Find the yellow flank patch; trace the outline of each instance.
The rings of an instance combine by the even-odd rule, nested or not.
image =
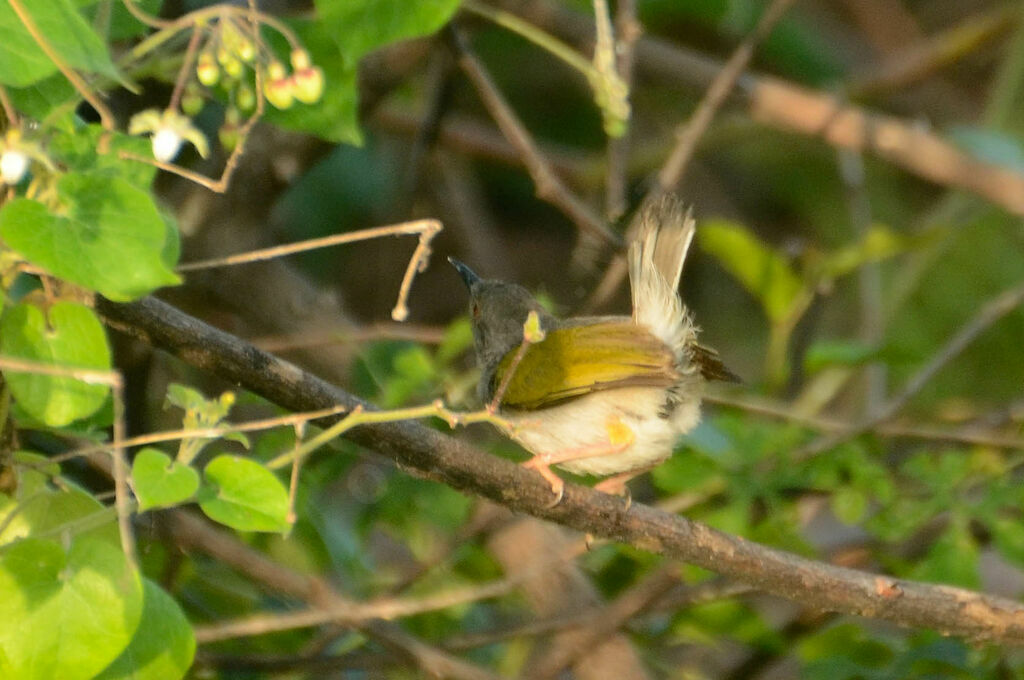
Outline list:
[[[605,428],[608,435],[609,443],[614,446],[626,446],[632,444],[635,438],[635,434],[631,428],[616,417],[612,417],[607,420],[605,424]]]

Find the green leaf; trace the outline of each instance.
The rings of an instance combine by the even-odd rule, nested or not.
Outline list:
[[[37,120],[45,120],[54,113],[58,107],[78,102],[80,97],[69,81],[61,74],[57,73],[23,88],[11,88],[9,91],[13,106],[21,114]],[[74,106],[70,106],[68,110],[73,110]]]
[[[142,616],[145,625],[139,625],[129,645],[116,660],[99,675],[96,680],[177,680],[183,677],[191,665],[195,654],[195,637],[192,629],[176,601],[155,583],[148,579],[143,579],[144,597]]]
[[[9,677],[25,680],[36,679],[86,680],[96,675],[125,649],[139,624],[143,602],[142,586],[138,574],[130,569],[120,548],[104,540],[85,538],[76,539],[67,553],[57,542],[30,538],[15,543],[0,555],[0,650],[11,670]]]
[[[165,264],[162,257],[166,235],[166,225],[149,194],[120,178],[94,172],[83,174],[67,174],[58,182],[58,189],[64,208],[61,215],[50,213],[42,203],[26,198],[15,199],[0,209],[0,235],[13,250],[57,276],[96,291],[113,300],[125,301],[140,297],[161,286],[177,284],[180,280]]]
[[[199,488],[200,480],[198,472],[190,466],[174,461],[167,455],[155,448],[146,447],[137,454],[132,465],[132,477],[133,487],[138,498],[140,512],[155,507],[167,507],[181,503],[192,497]]]
[[[78,70],[101,74],[116,80],[120,78],[104,42],[92,29],[70,0],[21,0],[20,5],[30,16],[39,34],[67,65]],[[16,87],[28,86],[57,72],[57,65],[48,57],[9,3],[0,1],[0,83]]]
[[[784,257],[762,242],[743,225],[723,220],[710,220],[701,224],[698,234],[701,246],[705,251],[715,256],[727,271],[731,274],[753,295],[760,301],[769,319],[777,323],[789,314],[803,288],[801,280]]]
[[[47,149],[54,161],[58,161],[71,171],[83,173],[102,173],[106,177],[121,179],[148,193],[156,174],[156,168],[151,165],[120,157],[121,151],[147,158],[152,157],[151,142],[148,138],[104,130],[100,124],[83,124],[76,118],[70,116],[66,124],[49,139]],[[102,142],[109,147],[107,153],[98,153]]]
[[[375,49],[397,41],[431,34],[444,26],[458,8],[461,0],[364,0],[316,0],[314,4],[328,34],[334,36],[342,52],[353,66],[362,56]]]
[[[204,470],[205,480],[214,487],[211,492],[216,495],[200,500],[200,508],[212,519],[241,531],[285,532],[291,527],[287,520],[288,506],[288,493],[276,476],[260,464],[245,458],[224,454],[211,461]]]
[[[111,367],[111,357],[103,328],[93,311],[84,305],[71,302],[58,302],[49,308],[49,318],[45,319],[41,310],[31,304],[21,304],[7,310],[0,320],[0,352],[10,356],[51,364],[105,370]],[[102,406],[110,388],[104,385],[90,384],[72,378],[8,371],[6,375],[14,398],[31,416],[50,426],[59,427],[92,414]]]

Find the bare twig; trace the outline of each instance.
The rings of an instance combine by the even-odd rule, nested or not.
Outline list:
[[[865,262],[857,271],[860,315],[859,336],[866,346],[875,347],[881,343],[884,330],[883,294],[880,263],[876,262]],[[864,185],[864,165],[862,156],[854,151],[840,149],[837,153],[839,172],[844,186],[848,211],[856,238],[860,240],[865,238],[871,226],[871,204]],[[886,398],[886,367],[881,362],[875,361],[864,367],[864,406],[861,416],[873,416]]]
[[[249,339],[253,344],[267,352],[282,352],[334,344],[359,344],[383,340],[405,340],[427,345],[437,345],[444,340],[446,331],[442,326],[420,325],[404,323],[378,322],[354,328],[339,328],[335,331],[328,330],[303,333],[262,336]]]
[[[658,190],[665,192],[672,191],[682,177],[700,138],[706,131],[711,122],[749,63],[758,44],[767,37],[776,24],[795,0],[774,0],[765,10],[754,29],[737,47],[717,75],[691,117],[676,133],[676,144],[658,174]]]
[[[357,603],[345,603],[329,608],[316,608],[295,612],[257,615],[238,620],[200,626],[195,629],[197,642],[202,644],[240,637],[246,637],[331,623],[351,626],[375,619],[393,620],[503,596],[515,590],[522,578],[499,580],[481,585],[451,590],[422,597],[390,598],[375,602]]]
[[[607,220],[615,221],[625,213],[627,206],[627,187],[631,126],[627,126],[626,130],[621,136],[608,138],[607,147],[607,163],[605,205],[605,213]],[[627,88],[632,88],[634,65],[634,46],[641,33],[641,28],[636,18],[636,0],[619,0],[616,4],[615,26],[617,38],[617,68],[619,76]]]
[[[900,392],[893,396],[876,412],[848,429],[819,438],[793,454],[795,458],[809,457],[825,451],[873,429],[896,415],[935,375],[978,337],[995,323],[1011,312],[1024,301],[1024,285],[1019,285],[1003,292],[987,302],[974,317],[947,341],[918,372],[911,377]]]
[[[415,234],[419,236],[418,244],[410,260],[401,283],[397,301],[391,316],[397,321],[404,320],[408,316],[407,297],[416,273],[424,270],[429,260],[431,240],[443,229],[442,223],[434,219],[422,219],[398,224],[361,230],[355,232],[339,234],[218,258],[182,264],[177,267],[177,271],[182,272],[268,260],[283,256],[336,245],[396,235]]]
[[[1019,7],[1011,3],[966,18],[952,27],[894,54],[872,72],[856,75],[845,88],[847,95],[854,98],[876,95],[904,88],[988,45],[996,38],[1009,31],[1021,18]]]
[[[403,469],[415,470],[422,476],[492,500],[504,506],[586,532],[695,564],[778,596],[794,600],[811,609],[840,612],[888,620],[906,626],[936,629],[974,641],[1024,645],[1024,604],[974,591],[893,578],[835,566],[773,549],[637,503],[627,506],[618,498],[569,483],[560,504],[550,507],[550,486],[545,480],[512,462],[478,452],[467,444],[415,423],[403,421],[367,425],[350,430],[346,437],[392,458]],[[365,403],[283,361],[149,297],[126,305],[99,299],[96,308],[110,325],[179,356],[191,364],[236,382],[286,408],[302,411],[341,403],[352,408]],[[304,577],[302,588],[311,589],[311,579]]]
[[[449,34],[457,54],[458,64],[475,87],[483,103],[508,141],[515,147],[535,184],[538,197],[551,203],[560,209],[580,228],[591,232],[612,245],[621,246],[621,240],[588,205],[572,193],[553,171],[547,161],[539,151],[535,142],[505,100],[480,62],[470,50],[466,40],[456,28],[450,28]]]
[[[976,428],[962,428],[954,429],[928,424],[881,423],[874,428],[874,432],[881,436],[964,443],[1008,449],[1024,449],[1024,438],[983,431]],[[715,394],[705,394],[704,401],[761,415],[781,419],[811,427],[824,432],[836,432],[849,430],[854,427],[853,423],[825,417],[801,415],[793,405],[771,403]]]

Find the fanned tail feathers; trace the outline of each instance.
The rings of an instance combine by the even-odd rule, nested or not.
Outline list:
[[[681,355],[696,342],[696,331],[679,295],[678,288],[684,262],[695,233],[695,221],[689,211],[684,212],[681,203],[674,196],[666,194],[642,208],[640,236],[631,244],[629,254],[629,271],[632,295],[634,321],[649,328],[655,335]]]

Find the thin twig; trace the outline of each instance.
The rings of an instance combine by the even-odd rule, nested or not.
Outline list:
[[[956,357],[979,336],[995,323],[1011,312],[1024,301],[1024,285],[1019,285],[1001,293],[987,302],[974,317],[947,341],[918,372],[909,379],[901,391],[892,397],[875,413],[845,430],[821,437],[795,452],[792,456],[797,459],[814,456],[874,429],[894,416],[945,366]]]
[[[1021,19],[1020,9],[1012,2],[997,8],[969,16],[948,29],[910,45],[907,49],[893,55],[871,72],[854,76],[844,89],[848,97],[855,98],[874,96],[903,89],[987,46],[994,40],[1014,27]]]
[[[518,151],[535,185],[538,197],[555,205],[579,227],[593,233],[604,241],[617,247],[621,246],[621,240],[586,203],[572,193],[553,171],[547,161],[539,151],[535,142],[504,98],[481,63],[471,51],[465,38],[456,28],[450,27],[449,32],[460,67],[475,87],[482,102],[506,138]]]
[[[1008,449],[1024,449],[1024,438],[977,430],[976,428],[964,428],[954,429],[928,424],[882,423],[874,427],[874,432],[881,436],[951,442],[955,442]],[[784,420],[811,427],[824,432],[848,431],[854,427],[854,423],[825,417],[802,415],[794,406],[787,404],[776,404],[716,394],[706,394],[703,401],[756,414]]]
[[[681,179],[696,148],[697,143],[706,131],[718,111],[748,65],[756,48],[769,34],[795,0],[773,0],[763,13],[754,29],[736,48],[714,80],[691,117],[676,133],[676,144],[658,174],[658,185],[656,190],[671,192]]]
[[[857,273],[860,318],[859,329],[859,338],[866,346],[875,347],[881,343],[884,330],[883,293],[880,262],[867,261],[859,267]],[[871,204],[864,185],[865,174],[863,158],[858,152],[841,149],[836,152],[839,172],[844,187],[848,213],[857,240],[862,241],[866,238],[872,222]],[[884,401],[886,394],[886,366],[875,360],[864,368],[863,380],[864,392],[862,415],[873,416]]]
[[[403,320],[408,314],[407,299],[415,274],[425,268],[430,254],[430,242],[443,229],[443,225],[436,219],[422,219],[388,226],[378,227],[324,237],[227,256],[182,264],[177,267],[177,272],[184,272],[268,260],[284,256],[331,246],[396,235],[416,234],[420,237],[417,246],[410,260],[402,280],[397,301],[391,316],[397,321]]]
[[[131,448],[150,444],[194,438],[215,438],[238,432],[258,431],[310,421],[337,415],[349,411],[347,406],[335,406],[310,412],[292,414],[259,420],[208,428],[198,428],[156,432],[125,439],[121,443],[122,448]],[[21,465],[31,467],[40,467],[109,450],[110,444],[99,444],[84,447],[51,457],[40,463],[22,463]]]
[[[606,147],[607,163],[605,203],[605,217],[610,221],[615,221],[625,213],[627,205],[627,192],[628,166],[632,125],[629,125],[621,136],[609,138]],[[636,0],[619,0],[616,4],[615,26],[617,38],[617,68],[620,79],[630,89],[632,88],[634,65],[634,47],[641,33],[641,28],[636,18]]]
[[[428,345],[437,345],[444,341],[446,334],[446,329],[440,326],[411,324],[407,323],[377,322],[354,328],[340,328],[335,331],[328,330],[305,333],[261,336],[249,339],[254,345],[268,352],[282,352],[334,344],[357,344],[385,340],[403,340]]]
[[[128,475],[124,444],[126,432],[123,376],[115,372],[116,378],[111,386],[113,409],[113,439],[111,450],[115,497],[115,504],[122,548],[128,565],[133,569],[138,568],[135,546],[135,540],[131,522],[131,498],[127,479]]]
[[[202,644],[240,637],[247,637],[288,630],[318,626],[329,623],[351,625],[374,619],[393,620],[504,596],[516,589],[523,579],[516,577],[419,597],[405,598],[389,598],[377,602],[357,603],[346,603],[327,609],[318,608],[295,612],[256,615],[237,620],[195,627],[196,641]]]

